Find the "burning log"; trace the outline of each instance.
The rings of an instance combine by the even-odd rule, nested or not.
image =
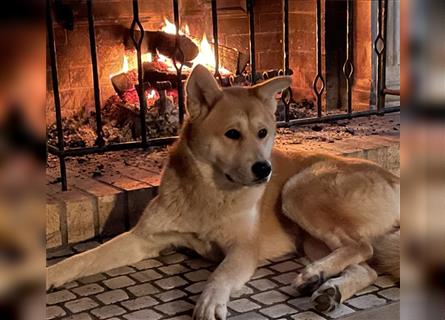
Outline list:
[[[244,70],[250,60],[249,55],[241,52],[233,48],[227,47],[219,44],[218,49],[219,53],[220,65],[223,66],[234,74],[241,74]],[[214,46],[214,44],[211,45]]]
[[[143,62],[143,78],[144,82],[150,82],[153,86],[155,83],[167,81],[171,83],[176,87],[177,85],[177,73],[167,68],[162,63],[156,62]],[[121,97],[126,92],[135,88],[135,86],[138,82],[137,73],[136,69],[127,72],[123,72],[118,74],[111,77],[111,82],[116,93]],[[184,69],[180,79],[184,80],[188,77],[189,71],[191,69]]]
[[[137,76],[135,70],[132,70],[128,72],[123,72],[119,74],[115,75],[111,77],[111,82],[113,86],[114,89],[119,96],[122,96],[125,92],[130,90],[134,88],[134,87],[137,82]]]
[[[178,50],[176,50],[176,35],[167,33],[162,31],[144,31],[144,35],[141,47],[142,52],[151,52],[155,53],[156,51],[170,58],[182,63],[190,62],[199,54],[199,47],[188,37],[180,34],[178,38]],[[124,44],[128,50],[134,48],[134,44],[130,34],[130,29],[127,29],[126,35],[124,39]],[[136,39],[137,39],[141,36],[140,31],[134,30]]]
[[[164,70],[160,70],[155,63],[149,62],[143,62],[144,77],[143,75],[144,81],[152,82],[155,83],[155,82],[168,81],[176,86],[177,80],[177,72],[169,69]],[[188,77],[190,69],[184,69],[181,74],[181,80],[185,80]]]

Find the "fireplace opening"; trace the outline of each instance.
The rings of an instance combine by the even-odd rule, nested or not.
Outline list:
[[[276,116],[278,127],[324,122],[398,111],[399,106],[385,107],[385,95],[399,94],[397,90],[387,90],[385,83],[386,53],[385,55],[387,1],[379,0],[378,8],[362,2],[321,0],[289,0],[275,1],[257,0],[235,1],[222,0],[142,1],[134,0],[96,1],[47,0],[48,59],[47,114],[48,150],[59,158],[62,189],[67,190],[65,158],[119,150],[165,145],[175,141],[184,118],[184,84],[192,67],[199,62],[211,70],[222,86],[249,86],[273,77],[285,74],[293,76],[292,86],[276,96],[278,105]],[[372,28],[371,13],[375,8],[378,17],[377,26]],[[372,89],[372,70],[376,70],[376,93]],[[371,38],[371,29],[378,30],[375,39]],[[369,104],[370,96],[375,96],[376,105]]]
[[[325,43],[326,49],[326,96],[326,105],[330,110],[341,109],[345,108],[347,103],[346,90],[346,80],[343,73],[343,64],[346,60],[346,53],[347,17],[347,6],[345,1],[326,0],[326,23],[325,27],[326,31]]]

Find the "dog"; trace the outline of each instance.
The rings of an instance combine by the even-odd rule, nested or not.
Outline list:
[[[171,245],[190,247],[205,258],[222,261],[209,278],[195,307],[193,318],[201,320],[226,319],[230,294],[249,280],[261,261],[278,257],[302,248],[313,262],[304,268],[292,283],[302,293],[311,293],[316,309],[327,312],[376,280],[377,274],[368,262],[373,257],[380,268],[397,276],[399,263],[397,226],[399,219],[399,178],[370,161],[340,157],[318,153],[284,153],[274,149],[276,94],[291,85],[291,78],[287,76],[277,77],[250,87],[232,87],[222,89],[212,75],[204,66],[198,65],[192,71],[186,84],[187,104],[187,120],[164,168],[158,194],[149,204],[135,227],[94,249],[71,257],[47,268],[47,287],[57,287],[75,279],[133,263],[158,255],[160,251]]]

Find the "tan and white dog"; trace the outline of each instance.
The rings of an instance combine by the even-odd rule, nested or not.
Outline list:
[[[209,71],[202,66],[197,66],[190,76],[186,86],[188,119],[164,169],[158,196],[149,204],[138,223],[133,229],[94,249],[71,257],[48,268],[47,287],[60,286],[72,280],[156,256],[165,248],[171,245],[190,247],[203,256],[214,259],[223,254],[223,259],[208,281],[195,307],[194,319],[226,319],[227,303],[231,293],[250,279],[260,261],[280,256],[304,247],[306,253],[314,262],[306,267],[293,283],[301,292],[310,292],[318,310],[330,310],[359,290],[371,284],[378,276],[366,261],[377,257],[383,270],[398,274],[399,264],[398,242],[399,200],[399,178],[369,161],[311,153],[283,153],[273,149],[275,130],[275,94],[291,84],[290,77],[278,77],[249,88],[235,87],[221,89]]]

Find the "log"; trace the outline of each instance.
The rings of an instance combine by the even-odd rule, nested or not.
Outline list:
[[[178,47],[181,51],[176,52],[176,35],[166,33],[162,31],[144,31],[144,37],[141,44],[141,49],[143,53],[149,52],[156,53],[156,51],[172,59],[174,58],[179,62],[184,63],[192,61],[199,53],[199,48],[191,39],[184,35],[179,35]],[[124,44],[127,49],[131,49],[135,47],[132,39],[130,35],[130,29],[127,29],[124,37]],[[141,32],[138,30],[134,30],[136,39],[139,39]]]
[[[154,62],[143,62],[143,78],[144,82],[150,82],[154,86],[156,82],[163,82],[167,81],[171,83],[173,88],[177,88],[177,75],[176,71],[171,71],[164,68],[160,68],[161,64]],[[133,89],[138,82],[137,75],[137,69],[134,69],[127,72],[118,74],[111,77],[111,82],[116,93],[121,97],[127,91]],[[184,80],[188,77],[190,69],[184,69],[180,79]]]
[[[176,71],[164,70],[159,70],[154,63],[144,62],[143,64],[144,76],[143,74],[144,81],[149,82],[156,83],[154,82],[168,81],[172,83],[174,89],[177,87],[177,75]],[[184,80],[188,77],[189,73],[185,69],[181,74],[181,79]]]
[[[136,70],[131,70],[131,71],[118,74],[111,77],[111,82],[116,93],[120,96],[125,92],[133,88],[137,82],[137,77],[131,74],[136,72]]]

